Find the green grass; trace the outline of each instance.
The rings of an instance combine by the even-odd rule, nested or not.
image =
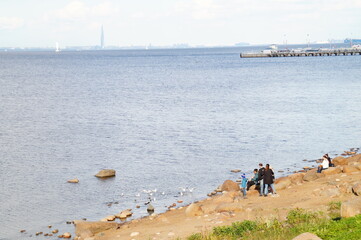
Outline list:
[[[328,206],[329,215],[332,219],[337,220],[341,219],[340,211],[341,207],[341,202],[339,201],[333,201],[329,203]]]
[[[207,234],[194,234],[186,239],[190,240],[237,240],[241,239],[248,240],[263,240],[267,239],[278,240],[283,240],[292,239],[298,235],[305,232],[310,232],[315,234],[324,240],[357,240],[361,239],[361,215],[350,218],[340,219],[339,214],[340,206],[340,202],[331,202],[329,205],[329,213],[328,215],[321,212],[311,212],[301,209],[296,209],[289,212],[286,221],[280,221],[276,219],[265,222],[247,220],[242,222],[236,222],[229,226],[215,227],[211,233]]]

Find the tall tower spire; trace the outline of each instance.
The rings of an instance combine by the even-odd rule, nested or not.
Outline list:
[[[101,49],[104,49],[105,45],[104,44],[104,33],[103,24],[101,27],[101,40],[100,38],[101,44]]]

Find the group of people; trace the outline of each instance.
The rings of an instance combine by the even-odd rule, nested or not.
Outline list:
[[[320,173],[324,170],[328,169],[330,167],[334,167],[334,165],[331,160],[331,159],[328,154],[327,154],[323,155],[321,166],[320,164],[318,167],[317,172]]]
[[[267,197],[269,191],[269,187],[272,192],[272,194],[277,194],[276,191],[274,184],[274,173],[269,164],[266,164],[266,168],[265,166],[264,168],[262,163],[259,163],[259,169],[254,169],[253,174],[254,172],[254,175],[251,179],[247,179],[245,174],[243,173],[241,177],[242,177],[241,186],[243,191],[243,195],[246,199],[247,192],[250,188],[250,187],[254,185],[259,186],[259,195]]]
[[[259,195],[267,197],[269,190],[273,194],[277,194],[276,191],[274,184],[274,179],[275,179],[273,170],[272,169],[268,163],[264,168],[262,163],[259,163],[259,169],[254,169],[253,174],[254,172],[254,176],[250,179],[247,179],[245,173],[241,174],[242,179],[241,184],[242,189],[244,198],[246,198],[247,192],[250,188],[251,186],[256,185],[256,190],[259,185]],[[321,165],[318,166],[318,168],[317,172],[320,173],[324,170],[334,166],[328,154],[324,154],[323,157]]]

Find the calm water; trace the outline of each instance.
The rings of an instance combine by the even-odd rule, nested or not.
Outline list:
[[[361,56],[239,59],[240,48],[218,49],[76,52],[34,52],[0,53],[0,159],[1,167],[0,182],[0,239],[26,239],[37,231],[46,231],[46,225],[52,225],[62,231],[73,229],[64,222],[85,217],[89,220],[97,220],[125,209],[141,205],[134,216],[145,216],[147,195],[141,190],[156,189],[154,205],[158,213],[164,211],[168,205],[179,199],[189,202],[203,197],[227,178],[236,179],[237,175],[229,173],[230,169],[239,168],[249,173],[259,162],[270,163],[278,170],[296,169],[306,164],[301,160],[319,158],[325,152],[337,153],[350,147],[360,147],[361,132]],[[102,168],[112,168],[118,171],[116,178],[101,181],[93,176]],[[184,196],[179,196],[180,187],[196,188],[193,193],[186,192]],[[80,179],[80,184],[70,184],[65,181],[75,177]],[[20,234],[19,229],[26,229],[29,234]],[[109,207],[107,202],[120,202]]]

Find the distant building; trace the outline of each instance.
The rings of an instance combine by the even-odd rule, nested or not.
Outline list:
[[[101,27],[101,38],[100,40],[101,44],[100,42],[101,49],[104,49],[105,48],[104,39],[104,33],[103,24]]]
[[[361,39],[352,39],[348,38],[344,40],[344,43],[348,44],[352,43],[353,44],[361,44]]]

